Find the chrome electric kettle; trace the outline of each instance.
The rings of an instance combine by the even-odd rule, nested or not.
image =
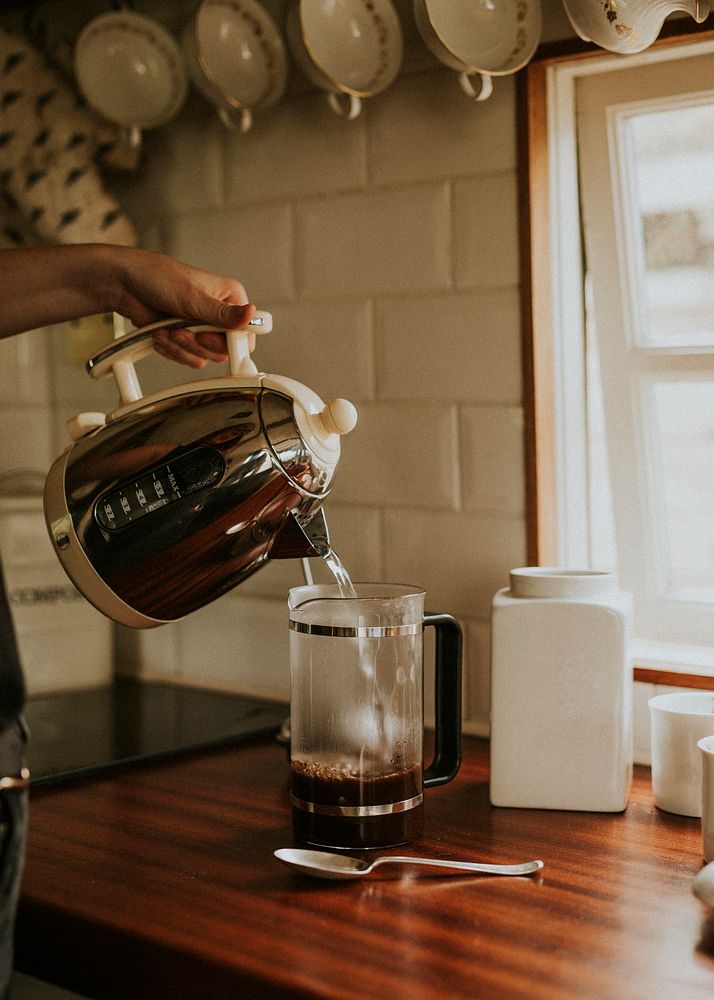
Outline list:
[[[153,351],[152,334],[156,329],[189,328],[195,332],[217,328],[170,318],[120,336],[87,362],[87,372],[96,379],[114,376],[120,396],[118,408],[110,413],[82,413],[67,422],[73,444],[51,465],[44,491],[45,517],[53,546],[63,567],[80,592],[104,614],[122,624],[138,628],[152,627],[178,619],[224,594],[272,558],[297,558],[328,553],[329,541],[321,506],[327,495],[340,453],[340,436],[355,427],[357,411],[347,400],[336,399],[326,405],[313,391],[292,379],[258,372],[249,354],[247,331],[226,331],[230,375],[180,384],[144,397],[133,365]],[[250,332],[270,332],[271,314],[257,311],[250,324]]]

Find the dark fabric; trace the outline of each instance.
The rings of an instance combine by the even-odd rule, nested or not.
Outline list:
[[[28,794],[26,790],[9,790],[0,793],[0,1000],[4,1000],[8,993],[13,964],[14,936],[14,925],[24,861],[27,826]],[[0,758],[5,762],[13,762],[9,772],[14,776],[18,775],[23,764],[23,754],[25,739],[24,727],[19,722],[5,731],[0,737]]]
[[[15,637],[15,633],[5,586],[1,562],[0,565],[0,733],[4,732],[18,717],[22,710],[25,696],[25,687]]]
[[[7,996],[13,963],[14,925],[24,858],[27,823],[27,791],[10,790],[0,793],[0,1000]],[[25,688],[2,570],[0,562],[0,778],[7,775],[18,776],[22,767],[25,738],[24,726],[18,721],[25,697]]]

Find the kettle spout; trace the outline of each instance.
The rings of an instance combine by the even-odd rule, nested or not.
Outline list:
[[[330,544],[328,528],[324,512],[321,507],[306,525],[302,527],[292,511],[287,515],[268,552],[268,558],[275,559],[314,557],[323,557],[330,553]]]

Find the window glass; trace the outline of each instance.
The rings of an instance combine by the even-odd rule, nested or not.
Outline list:
[[[664,516],[657,521],[663,529],[658,551],[661,574],[666,596],[676,600],[714,601],[714,386],[707,380],[678,380],[654,385],[651,394],[653,405],[654,451],[661,469],[658,492]]]
[[[550,285],[538,290],[536,305],[551,318],[553,397],[551,425],[545,397],[535,415],[544,429],[555,428],[552,468],[552,493],[541,492],[555,513],[557,558],[615,570],[621,585],[634,596],[633,651],[641,666],[714,674],[714,182],[714,38],[683,51],[665,47],[635,64],[612,59],[565,64],[549,79],[548,236],[557,255],[548,272]],[[565,222],[579,218],[582,224],[582,257],[575,253]],[[534,342],[547,335],[536,312]]]
[[[632,178],[636,190],[630,193],[630,205],[638,214],[643,247],[641,259],[644,272],[641,296],[646,318],[639,332],[645,346],[694,347],[714,345],[714,163],[714,100],[710,103],[681,106],[629,117],[629,126]]]

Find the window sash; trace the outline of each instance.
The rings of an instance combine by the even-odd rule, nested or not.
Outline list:
[[[524,314],[526,393],[528,447],[529,557],[540,564],[590,565],[592,561],[588,496],[586,387],[584,381],[584,337],[572,337],[572,330],[584,330],[585,316],[579,227],[571,223],[579,218],[578,164],[575,119],[577,83],[582,77],[623,69],[623,59],[606,53],[589,51],[535,61],[527,71],[524,107],[527,144],[524,148],[527,183],[524,187]],[[652,669],[689,673],[697,684],[697,675],[711,672],[711,659],[701,655],[701,648],[650,642],[642,648],[641,668],[650,680]],[[628,57],[627,67],[714,51],[714,32],[698,32],[695,42],[687,38],[670,38],[638,56]],[[655,351],[644,351],[643,366],[662,364]]]

